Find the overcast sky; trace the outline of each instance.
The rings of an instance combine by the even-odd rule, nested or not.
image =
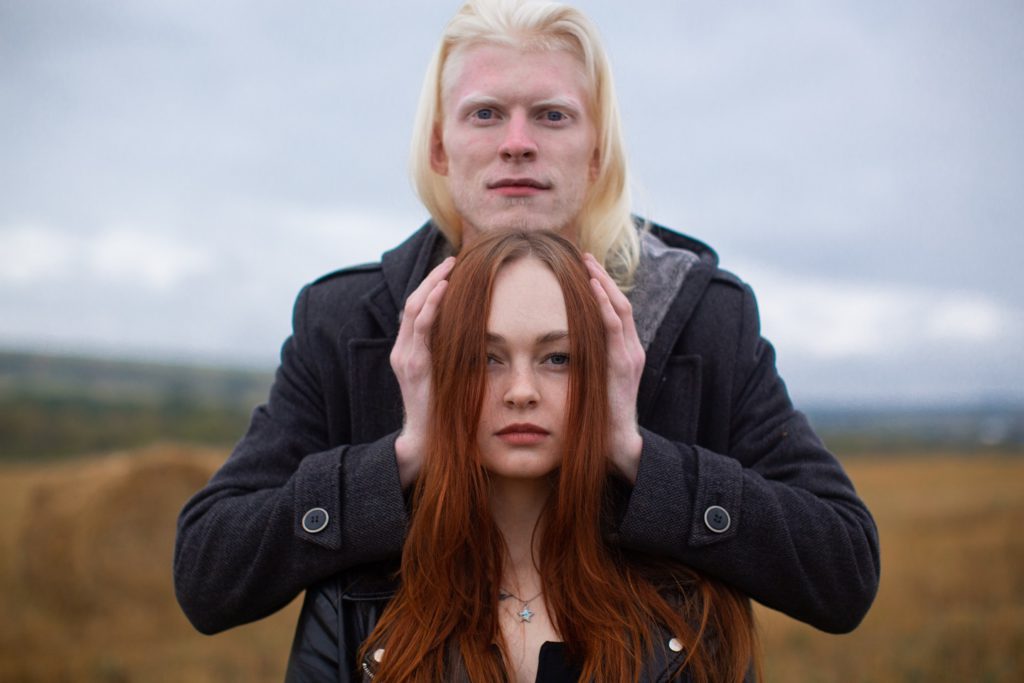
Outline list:
[[[761,307],[764,332],[777,346],[780,368],[798,402],[935,402],[1024,396],[1024,191],[1024,2],[1006,0],[802,1],[639,1],[577,2],[596,21],[608,45],[622,102],[637,211],[715,246],[724,266],[754,285]],[[436,39],[459,2],[413,1],[0,0],[0,347],[274,367],[300,285],[338,266],[378,259],[426,218],[405,172],[411,122],[422,76]]]

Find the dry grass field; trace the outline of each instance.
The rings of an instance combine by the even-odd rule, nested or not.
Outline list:
[[[185,499],[205,481],[225,455],[222,451],[159,445],[148,449],[43,466],[9,465],[0,468],[0,681],[150,682],[165,681],[281,681],[298,603],[269,619],[210,638],[195,633],[178,610],[172,592],[170,566],[176,514]],[[855,484],[877,517],[883,543],[883,582],[875,607],[859,630],[845,637],[822,634],[768,610],[759,611],[769,681],[843,682],[936,681],[1022,681],[1024,672],[1024,459],[976,455],[878,456],[851,459],[847,465]]]

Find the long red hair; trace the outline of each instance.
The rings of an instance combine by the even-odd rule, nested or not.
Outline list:
[[[572,243],[552,233],[518,232],[483,236],[460,253],[431,334],[433,408],[423,468],[413,493],[411,519],[400,568],[401,586],[361,650],[361,658],[376,648],[387,647],[374,681],[444,681],[463,671],[471,682],[506,681],[503,663],[491,650],[495,643],[505,653],[497,612],[506,544],[489,510],[488,475],[479,458],[476,436],[486,385],[486,328],[494,280],[501,267],[519,258],[534,257],[551,268],[561,287],[568,315],[570,371],[564,456],[549,500],[539,522],[539,568],[547,610],[572,659],[583,664],[582,680],[635,682],[655,645],[659,625],[673,634],[688,651],[682,668],[697,682],[741,681],[756,658],[756,640],[749,600],[734,590],[680,566],[628,557],[604,538],[610,528],[618,485],[607,454],[608,397],[605,328],[580,255]]]

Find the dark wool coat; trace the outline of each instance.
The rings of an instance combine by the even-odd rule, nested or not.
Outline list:
[[[717,267],[717,257],[705,244],[654,225],[652,232],[666,244],[699,254],[678,292],[665,292],[672,302],[649,348],[639,391],[638,413],[644,444],[637,478],[618,531],[618,542],[627,548],[672,558],[739,588],[757,601],[825,631],[848,632],[860,622],[875,597],[879,576],[878,538],[874,522],[841,467],[792,404],[776,370],[772,346],[760,336],[756,302],[748,286]],[[211,481],[185,505],[179,520],[174,562],[175,591],[183,610],[198,630],[210,634],[272,614],[308,587],[349,568],[399,556],[408,516],[394,456],[394,442],[402,422],[402,399],[389,359],[403,302],[425,276],[440,234],[428,224],[376,263],[337,271],[303,288],[296,302],[293,325],[267,404],[255,409],[249,430]]]

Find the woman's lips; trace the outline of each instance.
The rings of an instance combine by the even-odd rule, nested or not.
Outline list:
[[[538,444],[547,438],[550,434],[548,431],[536,425],[530,424],[511,424],[496,432],[496,436],[508,445],[519,446],[529,446]]]

